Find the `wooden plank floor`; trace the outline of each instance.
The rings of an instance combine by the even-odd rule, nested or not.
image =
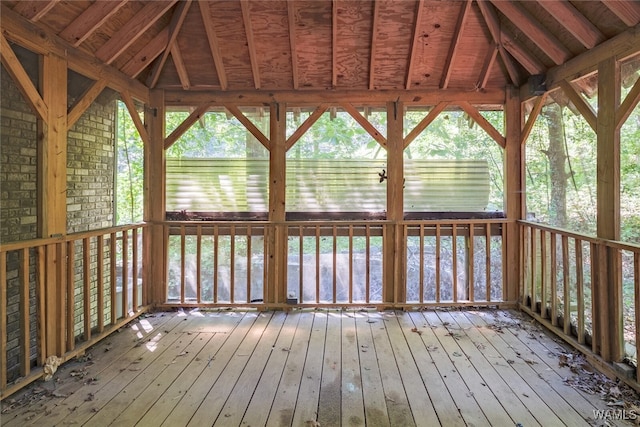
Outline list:
[[[445,310],[405,312],[321,309],[283,312],[229,311],[205,311],[158,313],[144,317],[95,346],[83,357],[63,365],[50,382],[39,382],[3,402],[0,424],[5,427],[32,425],[45,426],[83,425],[90,426],[410,426],[563,426],[603,425],[593,411],[607,409],[606,402],[567,385],[564,379],[573,375],[569,368],[559,366],[559,355],[570,351],[530,322],[522,321],[520,313],[491,310]]]

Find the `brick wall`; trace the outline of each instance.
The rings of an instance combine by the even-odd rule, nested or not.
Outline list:
[[[114,210],[114,161],[116,102],[112,101],[104,104],[95,102],[69,131],[67,161],[67,232],[71,233],[113,226]],[[2,66],[0,81],[0,242],[4,243],[36,238],[38,233],[37,184],[38,179],[36,118],[6,71]],[[12,252],[7,255],[8,303],[7,312],[8,338],[8,380],[13,382],[19,375],[18,361],[20,356],[19,340],[20,330],[19,298],[21,253]],[[37,322],[35,310],[35,254],[31,250],[29,275],[30,291],[30,326],[32,362],[37,354]],[[83,320],[82,296],[82,245],[76,245],[75,273],[76,331],[80,332]],[[96,288],[96,258],[94,254],[91,261],[91,287]],[[109,241],[105,238],[105,271],[109,270],[110,256],[108,248]],[[97,324],[97,309],[95,295],[91,307],[93,325]],[[110,286],[107,275],[104,286],[108,290]],[[110,309],[108,303],[105,311],[108,317]],[[97,244],[93,238],[92,248]]]

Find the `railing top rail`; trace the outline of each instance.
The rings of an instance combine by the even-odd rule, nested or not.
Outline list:
[[[599,238],[597,237],[571,231],[541,223],[522,220],[518,220],[517,222],[522,225],[552,233],[558,234],[583,241],[613,248],[635,252],[640,252],[640,244],[631,243]]]
[[[135,224],[130,224],[93,230],[46,238],[39,238],[15,242],[0,244],[0,252],[6,252],[36,247],[50,244],[66,242],[103,235],[122,232],[147,227],[147,224],[143,223],[137,223]]]

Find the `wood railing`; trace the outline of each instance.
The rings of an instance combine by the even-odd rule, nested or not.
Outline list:
[[[38,239],[0,245],[0,390],[3,397],[43,376],[43,368],[49,356],[58,356],[61,362],[80,354],[92,345],[146,310],[147,294],[142,272],[142,242],[145,225],[138,224],[73,234],[57,238]]]
[[[637,309],[640,295],[640,246],[602,239],[521,220],[520,224],[521,236],[521,307],[565,339],[587,354],[596,356],[605,362],[621,362],[625,360],[637,365],[636,344],[640,338],[640,313]]]
[[[197,307],[238,305],[274,308],[285,304],[300,306],[333,306],[366,305],[384,306],[429,305],[493,305],[502,302],[505,280],[503,256],[504,220],[446,220],[442,221],[406,221],[399,225],[403,253],[401,266],[392,266],[385,257],[385,245],[394,245],[387,235],[388,226],[398,226],[387,221],[288,221],[284,225],[250,221],[234,222],[187,221],[165,223],[166,249],[166,276],[165,305]],[[279,265],[268,261],[274,257],[284,258],[284,283],[269,284],[268,265]],[[278,231],[279,226],[286,235],[286,246],[273,254],[269,241]],[[401,268],[401,284],[385,280],[385,269]],[[268,300],[265,295],[287,295],[279,301]],[[383,295],[403,295],[389,301]],[[387,291],[388,287],[398,287],[402,292]],[[270,286],[281,287],[275,291]]]

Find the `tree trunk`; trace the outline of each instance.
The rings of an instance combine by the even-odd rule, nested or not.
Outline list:
[[[549,160],[551,187],[550,195],[549,218],[550,224],[562,228],[566,227],[567,218],[566,209],[566,191],[568,178],[568,174],[566,170],[566,157],[564,145],[564,127],[562,113],[562,108],[557,104],[552,104],[547,106],[543,109],[542,114],[547,121],[549,141],[549,146],[545,153]]]

